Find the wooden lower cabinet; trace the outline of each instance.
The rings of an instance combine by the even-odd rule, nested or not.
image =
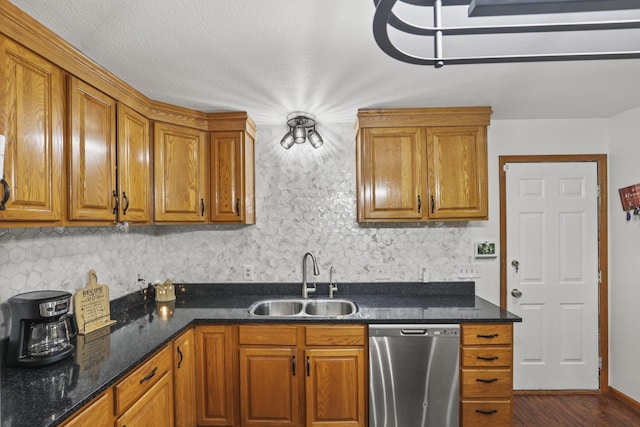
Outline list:
[[[195,326],[196,392],[197,426],[213,426],[236,427],[236,411],[235,400],[236,390],[237,366],[236,351],[237,347],[235,335],[237,327],[233,326],[207,325]]]
[[[366,329],[363,325],[308,325],[241,325],[239,329],[240,389],[241,427],[286,426],[329,427],[366,426],[366,393],[368,389],[365,383],[366,359],[365,355]]]
[[[506,427],[511,426],[513,417],[512,404],[512,380],[513,376],[512,363],[512,349],[513,333],[512,324],[494,323],[461,324],[460,388],[461,404],[460,412],[461,426],[476,426]]]
[[[114,423],[113,400],[113,393],[111,388],[109,388],[82,409],[83,410],[69,420],[62,424],[63,427],[83,427],[87,426],[98,427],[113,427]]]
[[[307,374],[305,378],[306,416],[307,426],[339,426],[343,427],[354,426],[363,426],[365,407],[365,394],[368,389],[365,383],[365,370],[366,360],[363,348],[351,348],[339,349],[311,349],[306,351]]]
[[[240,348],[239,352],[240,366],[240,400],[241,426],[254,427],[276,425],[280,427],[295,427],[299,425],[299,376],[304,374],[298,369],[299,356],[295,347],[285,347],[279,348],[268,347],[264,348]]]
[[[195,366],[195,336],[193,328],[190,328],[173,341],[173,365],[174,387],[174,405],[175,427],[193,427],[197,425],[196,401],[196,387],[195,383],[196,379]]]
[[[117,419],[116,427],[174,427],[173,397],[173,380],[171,372],[166,372],[153,386],[126,411]]]

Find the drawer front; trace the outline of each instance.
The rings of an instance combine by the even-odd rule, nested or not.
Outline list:
[[[115,386],[115,391],[116,413],[119,415],[136,401],[156,383],[172,368],[172,352],[170,346],[166,347],[148,359]]]
[[[461,344],[464,346],[471,345],[512,345],[512,324],[502,324],[498,323],[494,324],[487,323],[483,324],[475,324],[470,323],[462,325],[462,340]]]
[[[317,326],[306,326],[306,345],[353,346],[364,346],[366,338],[366,328],[362,325],[347,325]]]
[[[498,397],[510,398],[512,394],[512,373],[511,369],[462,369],[461,374],[462,396],[466,398],[475,398]]]
[[[461,405],[462,420],[461,425],[465,427],[507,427],[512,425],[512,408],[510,400],[495,400],[473,401],[463,401]]]
[[[479,346],[477,347],[462,347],[462,365],[466,367],[512,367],[512,346]]]
[[[297,346],[297,327],[290,325],[241,325],[239,328],[239,345],[245,345],[249,344],[254,345],[276,345]]]

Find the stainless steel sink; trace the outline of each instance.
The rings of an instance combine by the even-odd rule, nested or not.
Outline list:
[[[297,300],[266,300],[264,301],[260,301],[252,306],[251,313],[256,315],[269,316],[292,316],[301,313],[303,308],[303,303]]]
[[[293,299],[274,299],[260,300],[251,305],[249,309],[250,314],[257,316],[280,317],[341,317],[351,315],[357,313],[358,308],[352,301],[344,299],[309,299],[295,298]]]
[[[338,300],[329,299],[325,300],[313,300],[308,302],[305,306],[305,313],[311,316],[325,316],[329,317],[350,315],[356,312],[357,308],[353,302],[346,300]]]

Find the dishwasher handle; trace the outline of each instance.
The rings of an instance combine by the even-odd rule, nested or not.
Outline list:
[[[404,335],[428,335],[428,330],[426,329],[412,329],[402,328],[401,330],[401,334]]]

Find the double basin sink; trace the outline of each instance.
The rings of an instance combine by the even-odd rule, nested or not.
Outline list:
[[[348,316],[357,313],[357,307],[352,301],[344,299],[313,299],[291,298],[289,299],[268,299],[255,302],[249,309],[250,315],[270,317],[339,317]]]

